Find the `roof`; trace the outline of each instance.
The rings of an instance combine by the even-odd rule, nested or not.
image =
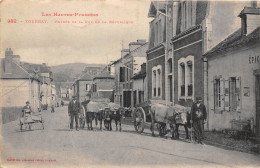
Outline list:
[[[103,72],[97,76],[93,78],[96,79],[113,79],[115,78],[111,75],[110,74],[108,71],[105,71]]]
[[[213,55],[218,53],[227,51],[228,49],[232,49],[243,46],[243,45],[254,44],[257,42],[259,43],[260,31],[260,27],[258,27],[252,32],[246,36],[244,34],[242,37],[241,32],[241,28],[236,31],[221,42],[209,51],[203,55],[205,57]]]
[[[81,81],[92,81],[92,76],[87,73],[86,73],[81,77],[79,77],[81,78],[77,80]]]
[[[26,69],[27,69],[29,73],[34,73],[32,72],[39,71],[41,73],[49,73],[51,72],[50,67],[45,65],[39,64],[26,63],[22,63],[21,66],[22,66]]]
[[[181,33],[177,35],[172,38],[172,41],[176,40],[181,37],[190,33],[196,30],[197,30],[201,29],[201,25],[197,25],[195,26],[194,26]]]
[[[137,74],[130,79],[141,79],[146,76],[146,72],[141,72]]]
[[[12,73],[5,73],[4,69],[5,67],[5,61],[7,60],[3,59],[1,61],[1,78],[4,79],[27,79],[32,78],[32,75],[28,74],[30,73],[26,71],[26,70],[21,67],[23,66],[19,66],[13,62],[11,62],[11,65]],[[36,79],[36,78],[37,77],[33,78]]]
[[[260,15],[260,8],[256,7],[258,8],[248,7],[246,7],[240,12],[239,17],[241,17],[243,15],[247,14]]]

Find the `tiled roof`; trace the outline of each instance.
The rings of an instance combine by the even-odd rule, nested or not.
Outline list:
[[[29,73],[24,70],[23,69],[23,68],[17,65],[13,62],[11,62],[11,66],[12,72],[10,73],[6,73],[4,69],[5,67],[5,59],[2,59],[1,62],[1,78],[4,79],[29,79],[31,77]]]
[[[81,78],[77,80],[81,81],[92,81],[92,76],[87,73],[86,73],[81,77],[79,77]]]
[[[51,72],[50,67],[40,64],[23,63],[22,66],[27,69],[29,73],[32,73],[39,70],[40,73],[47,73]]]
[[[108,71],[105,71],[103,72],[99,75],[93,78],[96,79],[105,79],[110,78],[108,79],[113,79],[115,78],[111,75],[110,74]]]
[[[209,51],[202,56],[209,56],[217,53],[224,52],[229,49],[234,48],[236,48],[245,45],[249,44],[253,44],[256,42],[260,43],[259,42],[260,36],[260,27],[258,27],[252,32],[246,36],[246,35],[241,36],[241,29],[239,29],[217,45]]]

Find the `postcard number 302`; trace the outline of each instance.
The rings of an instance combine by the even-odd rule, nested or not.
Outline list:
[[[17,23],[17,20],[15,19],[7,19],[7,22],[10,23]]]

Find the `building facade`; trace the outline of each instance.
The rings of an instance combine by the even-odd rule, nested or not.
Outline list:
[[[208,77],[208,81],[207,85],[208,91],[209,129],[214,129],[219,130],[228,128],[232,128],[232,123],[240,120],[245,121],[252,120],[251,127],[259,137],[260,135],[260,104],[259,106],[260,99],[259,95],[260,91],[260,58],[259,54],[260,42],[260,8],[254,7],[245,7],[239,15],[241,19],[241,27],[220,43],[210,50],[204,56],[208,63],[207,69]]]
[[[5,50],[5,58],[1,60],[1,90],[2,88],[1,95],[1,106],[2,122],[4,123],[15,120],[22,115],[21,111],[23,106],[24,106],[26,101],[29,101],[33,111],[37,112],[40,107],[40,89],[41,83],[38,75],[30,73],[25,69],[20,61],[20,55],[13,55],[13,51],[10,49]]]
[[[134,74],[138,74],[141,70],[141,64],[145,63],[146,61],[146,52],[148,47],[148,43],[144,40],[136,40],[138,41],[129,43],[129,49],[125,49],[121,50],[121,58],[116,61],[112,64],[115,70],[115,91],[114,96],[115,94],[115,99],[114,101],[118,104],[125,107],[129,107],[133,106],[134,103],[133,80],[132,78]]]
[[[93,97],[106,98],[110,100],[110,102],[114,102],[114,90],[115,80],[114,76],[110,75],[111,74],[107,71],[104,71],[99,75],[93,78],[92,89],[91,97]]]

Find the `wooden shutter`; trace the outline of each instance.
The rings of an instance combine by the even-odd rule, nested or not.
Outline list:
[[[236,92],[237,102],[236,100],[237,104],[236,102],[237,108],[237,110],[240,110],[241,106],[241,77],[236,77]]]
[[[223,89],[224,93],[224,110],[226,111],[230,111],[230,107],[229,96],[230,92],[229,94],[229,88],[230,78],[226,78],[228,79],[223,79],[224,83],[224,91]]]
[[[225,79],[224,78],[220,78],[220,89],[219,87],[220,91],[220,101],[221,99],[220,103],[220,107],[221,111],[224,110],[226,109],[224,108],[225,106],[225,100],[224,102],[225,98],[225,86],[224,88],[225,84]]]

